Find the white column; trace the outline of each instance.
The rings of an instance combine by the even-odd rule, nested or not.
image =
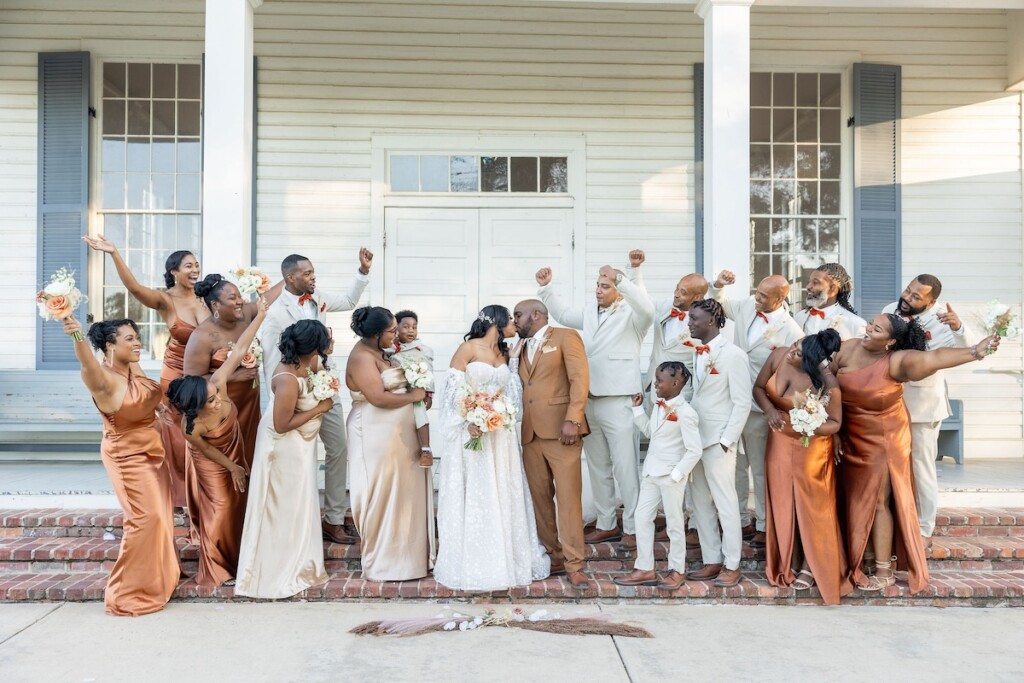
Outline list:
[[[724,268],[735,271],[737,280],[733,289],[738,293],[750,291],[749,152],[750,11],[753,0],[700,0],[694,10],[704,21],[704,271],[709,280]]]
[[[233,266],[250,264],[252,243],[251,226],[252,179],[253,51],[253,11],[263,0],[206,0],[205,32],[204,145],[202,266],[204,273],[224,273]]]

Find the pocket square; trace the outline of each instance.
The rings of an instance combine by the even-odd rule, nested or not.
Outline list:
[[[555,351],[557,348],[556,346],[552,346],[548,345],[543,347],[542,350],[543,353],[547,353]]]
[[[708,374],[715,375],[720,373],[717,370],[717,368],[712,368]]]

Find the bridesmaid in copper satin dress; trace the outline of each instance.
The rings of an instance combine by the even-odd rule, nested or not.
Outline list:
[[[842,392],[843,410],[841,469],[845,516],[846,545],[852,579],[861,590],[881,590],[895,582],[891,558],[895,553],[899,568],[907,568],[911,593],[921,591],[929,581],[924,546],[918,523],[911,459],[911,442],[909,416],[903,400],[903,382],[921,380],[940,370],[982,359],[998,349],[999,337],[993,334],[971,348],[944,348],[925,352],[925,332],[915,320],[907,321],[898,315],[881,314],[868,323],[864,337],[845,341],[834,363]],[[862,566],[869,544],[874,553],[874,575],[868,576]]]
[[[234,347],[238,347],[243,355],[248,351],[249,343],[241,344],[241,336],[257,313],[257,302],[247,302],[236,285],[217,274],[211,274],[195,285],[194,293],[204,301],[212,315],[197,327],[191,335],[185,348],[183,370],[185,375],[207,376],[222,367]],[[236,407],[243,440],[244,461],[247,469],[251,467],[261,414],[260,407],[259,366],[244,364],[234,371],[227,383],[227,395]],[[283,279],[263,296],[269,306],[275,301],[283,288]]]
[[[140,284],[120,254],[115,244],[102,235],[83,238],[92,249],[110,254],[119,278],[130,294],[144,306],[157,312],[168,327],[170,338],[164,352],[163,363],[160,379],[166,412],[162,431],[165,454],[165,468],[170,479],[173,506],[180,508],[186,508],[185,463],[185,442],[179,426],[180,417],[166,399],[165,395],[171,381],[183,374],[184,349],[193,329],[211,315],[203,302],[194,293],[194,286],[199,279],[200,267],[197,259],[191,252],[183,250],[173,252],[166,260],[164,277],[166,290],[153,289]]]
[[[105,592],[106,614],[117,616],[136,616],[161,610],[172,595],[180,575],[177,549],[174,542],[173,519],[168,482],[163,468],[164,454],[156,412],[162,397],[158,383],[146,377],[138,363],[142,347],[137,326],[132,320],[123,319],[95,323],[89,330],[88,341],[106,357],[101,365],[84,341],[73,343],[80,365],[82,378],[103,418],[101,457],[123,512],[123,534],[117,560],[111,572]],[[74,316],[64,319],[64,331],[70,335],[82,330]]]
[[[789,347],[775,350],[762,368],[753,390],[754,398],[767,416],[770,428],[766,452],[766,538],[767,578],[772,585],[804,590],[816,584],[825,604],[838,604],[841,596],[854,590],[848,576],[837,513],[833,436],[839,429],[842,415],[841,393],[836,379],[827,366],[820,366],[840,348],[841,338],[836,330],[828,329],[799,340]],[[830,398],[827,408],[828,420],[810,437],[808,446],[803,445],[802,436],[791,427],[789,412],[793,407],[793,395],[809,390],[826,391]]]
[[[182,427],[187,443],[186,462],[190,502],[197,515],[193,520],[200,552],[196,583],[207,588],[226,584],[233,585],[238,563],[246,506],[246,477],[250,469],[246,459],[246,449],[237,407],[231,398],[228,380],[241,364],[243,354],[232,354],[210,377],[186,375],[171,382],[168,398],[182,415]],[[246,347],[252,342],[266,314],[267,303],[261,298],[257,303],[256,315],[238,338],[239,346]]]

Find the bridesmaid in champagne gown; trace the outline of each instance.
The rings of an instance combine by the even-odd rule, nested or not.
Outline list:
[[[123,534],[117,560],[111,572],[105,592],[106,614],[117,616],[136,616],[162,610],[177,586],[180,570],[174,539],[170,491],[163,465],[164,455],[156,412],[161,400],[159,385],[145,376],[138,364],[142,346],[137,326],[130,319],[97,322],[89,329],[88,340],[106,357],[102,366],[82,341],[74,343],[76,356],[81,365],[81,375],[103,419],[101,457],[123,512]],[[70,335],[82,331],[74,316],[64,319],[64,331]]]
[[[166,289],[152,289],[139,283],[113,242],[101,235],[83,238],[92,249],[110,254],[119,277],[130,294],[144,306],[156,311],[167,325],[170,337],[165,349],[160,379],[162,395],[166,395],[170,382],[183,375],[184,349],[193,330],[211,314],[194,292],[194,286],[199,279],[200,269],[197,259],[191,252],[183,250],[173,252],[166,260],[164,278]],[[185,441],[179,425],[180,416],[164,398],[165,413],[162,430],[165,455],[165,468],[170,479],[173,505],[179,508],[187,507],[185,479]]]
[[[189,500],[197,515],[193,520],[199,547],[197,583],[205,588],[232,583],[237,569],[246,503],[246,477],[249,471],[245,455],[245,444],[238,418],[238,411],[228,392],[228,379],[242,363],[242,354],[233,354],[210,377],[186,375],[171,382],[168,397],[174,406],[183,416],[182,427],[188,447],[186,451]],[[266,302],[260,298],[255,316],[239,337],[239,345],[249,345],[266,315]]]
[[[241,335],[257,313],[256,302],[246,302],[238,287],[218,274],[211,274],[195,285],[194,290],[213,314],[197,327],[191,335],[185,349],[183,371],[185,375],[198,376],[209,375],[224,366],[229,356],[234,357],[233,349],[239,349],[238,355],[246,355],[251,344],[241,344]],[[248,357],[228,378],[226,393],[236,408],[242,436],[245,467],[251,468],[256,438],[261,417],[260,404],[259,367],[254,358]],[[283,288],[283,280],[261,297],[270,305],[276,300]]]
[[[925,332],[915,320],[907,321],[894,314],[881,314],[869,323],[863,338],[846,340],[836,357],[837,377],[842,391],[843,411],[841,469],[845,516],[846,545],[852,579],[861,590],[880,590],[896,582],[890,558],[895,554],[899,567],[908,570],[910,592],[918,592],[927,586],[929,580],[924,547],[918,523],[911,459],[910,418],[903,400],[903,382],[922,380],[940,370],[982,359],[998,348],[999,337],[994,334],[971,348],[945,348],[925,352]],[[869,577],[862,566],[869,543],[874,553],[874,575]]]
[[[333,342],[327,328],[318,320],[301,320],[285,329],[280,336],[281,359],[272,377],[271,407],[262,420],[257,440],[242,539],[235,594],[270,599],[291,597],[311,586],[325,583],[329,578],[325,568],[319,504],[317,438],[323,415],[334,407],[332,398],[316,399],[309,377],[321,368],[332,351]]]
[[[430,469],[419,467],[419,447],[412,404],[427,397],[423,389],[410,389],[401,368],[391,367],[384,351],[393,347],[398,326],[391,312],[382,307],[364,307],[353,312],[351,327],[361,339],[350,354],[345,378],[354,403],[347,419],[350,494],[353,518],[361,539],[363,577],[375,581],[395,581],[417,579],[427,575],[434,559],[433,494]]]
[[[841,596],[854,590],[848,578],[837,513],[833,436],[839,430],[842,408],[840,392],[835,376],[822,363],[839,349],[842,340],[835,330],[829,329],[799,340],[789,347],[776,350],[762,368],[754,387],[754,398],[767,416],[770,428],[766,453],[766,538],[767,578],[772,585],[804,590],[816,584],[825,604],[838,604]],[[794,407],[794,396],[810,389],[814,393],[824,390],[829,399],[827,408],[828,420],[814,431],[805,447],[801,435],[793,429],[788,412]]]

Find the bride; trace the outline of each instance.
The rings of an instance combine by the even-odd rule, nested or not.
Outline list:
[[[516,432],[502,428],[484,433],[461,417],[457,406],[460,390],[481,391],[494,396],[498,391],[513,401],[521,415],[522,389],[517,370],[518,359],[509,360],[508,347],[504,340],[516,332],[506,307],[492,305],[484,307],[452,359],[443,397],[441,427],[445,441],[445,456],[441,468],[437,511],[439,548],[434,574],[435,581],[452,589],[471,591],[489,591],[524,585],[549,576],[550,559],[538,541],[533,507],[523,469],[521,449]],[[482,450],[467,450],[464,445],[472,437],[481,437]]]

